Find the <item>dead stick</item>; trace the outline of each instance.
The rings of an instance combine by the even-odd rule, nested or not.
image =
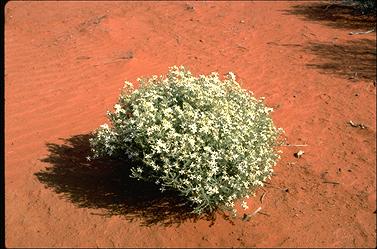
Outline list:
[[[271,216],[267,213],[265,213],[260,211],[259,214],[266,215],[267,216]]]
[[[260,200],[260,202],[263,203],[264,198],[266,194],[266,192],[265,192],[261,195]]]
[[[277,147],[284,146],[292,146],[299,147],[310,146],[306,144],[289,144],[285,145],[281,145]]]
[[[103,64],[107,64],[119,62],[120,61],[125,59],[123,58],[118,58],[110,61],[104,62],[103,63]]]
[[[323,183],[336,184],[340,184],[340,183],[332,181],[324,181]]]
[[[375,31],[375,29],[371,29],[373,30],[369,30],[364,32],[360,31],[362,32],[352,32],[348,33],[351,35],[364,34],[366,34],[371,33]]]
[[[253,216],[257,214],[262,208],[263,207],[260,207],[254,211],[250,216]]]

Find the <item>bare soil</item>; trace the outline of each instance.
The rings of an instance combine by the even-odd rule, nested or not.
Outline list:
[[[6,247],[376,247],[376,33],[349,35],[353,31],[367,31],[375,26],[375,18],[360,16],[349,8],[328,4],[290,1],[232,2],[70,2],[11,1],[5,7],[5,221]],[[308,144],[306,147],[287,146],[271,180],[250,199],[248,215],[261,206],[261,211],[245,222],[241,208],[237,219],[229,220],[218,214],[215,221],[204,218],[196,220],[180,205],[181,200],[169,194],[160,194],[150,185],[129,180],[116,162],[104,161],[89,162],[84,159],[89,152],[88,139],[90,132],[106,121],[105,112],[113,108],[125,80],[135,81],[136,77],[164,74],[171,65],[185,65],[195,74],[235,72],[243,87],[254,92],[257,97],[265,96],[267,104],[275,109],[273,116],[276,126],[284,128],[289,144]],[[305,152],[300,159],[293,156],[299,149]]]

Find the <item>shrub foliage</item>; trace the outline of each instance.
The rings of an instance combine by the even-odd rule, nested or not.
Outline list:
[[[141,86],[135,90],[130,82],[126,82],[114,111],[107,113],[112,125],[103,124],[94,132],[94,136],[90,141],[94,158],[107,156],[130,159],[137,164],[131,169],[132,177],[153,182],[162,190],[173,189],[187,198],[189,204],[193,206],[193,212],[197,213],[212,212],[218,208],[231,210],[235,212],[234,203],[237,199],[249,198],[257,187],[263,186],[263,181],[270,177],[279,155],[276,146],[279,142],[279,137],[283,130],[275,127],[270,116],[272,109],[265,106],[262,99],[256,99],[251,92],[242,89],[236,81],[234,73],[229,73],[222,81],[217,73],[195,77],[183,67],[172,66],[166,76],[137,79]],[[242,206],[246,209],[248,204],[243,200]]]

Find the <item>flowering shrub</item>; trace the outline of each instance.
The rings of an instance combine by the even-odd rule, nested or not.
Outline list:
[[[242,89],[236,81],[234,73],[229,73],[223,81],[216,73],[196,77],[183,67],[173,66],[165,76],[138,79],[140,86],[136,91],[130,81],[126,83],[118,102],[114,107],[116,111],[107,113],[112,126],[105,124],[96,130],[94,136],[90,141],[94,157],[110,156],[120,158],[127,157],[137,163],[131,170],[133,178],[154,182],[163,191],[168,188],[173,189],[186,196],[195,213],[211,212],[218,208],[235,211],[234,200],[248,198],[256,188],[262,186],[265,179],[270,177],[279,155],[275,146],[283,129],[276,129],[269,114],[272,110],[263,104],[263,99],[257,100],[252,93]],[[246,210],[248,204],[244,201],[242,205]]]

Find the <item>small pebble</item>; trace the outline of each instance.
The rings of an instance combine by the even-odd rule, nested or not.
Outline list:
[[[249,221],[251,217],[249,216],[251,215],[247,215],[245,212],[242,219],[242,221]]]
[[[301,158],[304,153],[304,151],[300,150],[293,155],[297,158]]]
[[[194,7],[191,5],[187,5],[186,8],[188,10],[194,10]]]

